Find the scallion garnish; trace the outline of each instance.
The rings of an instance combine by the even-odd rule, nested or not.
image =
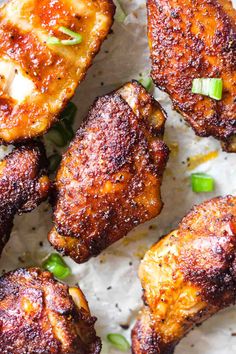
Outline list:
[[[222,99],[223,85],[223,80],[220,78],[198,78],[193,80],[192,85],[192,93],[208,96],[216,100],[220,100]]]
[[[68,139],[68,138],[63,127],[59,124],[57,124],[49,130],[50,131],[46,134],[45,138],[58,147],[62,147],[66,146]]]
[[[107,335],[107,337],[108,341],[117,349],[123,352],[125,352],[130,349],[130,345],[126,338],[123,335],[114,333],[111,333]]]
[[[199,193],[206,192],[210,192],[214,191],[215,183],[214,184],[214,179],[210,176],[204,173],[195,173],[191,175],[191,180],[192,188],[193,192]]]
[[[67,141],[68,144],[73,138],[74,138],[75,134],[69,122],[65,120],[61,122],[61,124],[64,130],[65,137]]]
[[[74,136],[74,132],[72,128],[72,124],[73,124],[77,109],[77,107],[73,104],[75,103],[70,102],[66,107],[62,113],[61,112],[60,120],[57,124],[52,127],[46,135],[45,138],[58,147],[63,147],[67,145],[72,139]]]
[[[114,0],[114,1],[116,8],[116,12],[114,17],[117,22],[122,23],[123,23],[127,16],[122,7],[119,0]]]
[[[69,102],[65,109],[63,111],[60,117],[60,120],[64,120],[68,122],[71,126],[74,122],[74,120],[76,115],[77,109],[76,105],[72,102]]]
[[[70,275],[71,275],[71,270],[60,255],[56,253],[53,253],[43,262],[42,267],[47,270],[51,272],[56,278],[60,279],[64,279]]]
[[[50,173],[54,173],[57,169],[60,164],[62,156],[56,153],[52,155],[49,158],[49,171]]]
[[[52,45],[65,45],[65,46],[69,45],[73,45],[80,44],[82,41],[82,37],[80,34],[73,31],[63,26],[62,26],[58,28],[59,31],[69,36],[71,39],[66,40],[62,40],[56,37],[49,37],[47,40],[47,44]]]
[[[151,90],[153,86],[153,82],[151,77],[144,77],[139,80],[140,83],[148,92],[151,91]]]

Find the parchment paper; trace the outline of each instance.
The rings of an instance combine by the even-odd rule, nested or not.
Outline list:
[[[110,247],[98,257],[81,266],[66,258],[67,263],[71,266],[74,275],[67,279],[68,284],[79,283],[89,302],[92,313],[98,317],[97,326],[97,331],[103,340],[103,353],[117,354],[106,341],[106,334],[111,333],[122,333],[130,340],[130,330],[137,314],[142,304],[141,297],[141,289],[137,274],[138,266],[142,257],[147,249],[162,235],[174,228],[181,219],[190,209],[194,205],[217,195],[236,194],[236,154],[227,154],[221,151],[219,143],[212,138],[199,138],[195,136],[191,128],[186,125],[180,115],[172,111],[170,101],[166,95],[156,89],[154,93],[157,100],[161,103],[168,113],[168,119],[166,125],[165,140],[172,150],[164,177],[162,189],[162,197],[165,204],[162,212],[159,217],[139,227],[122,240]],[[103,46],[85,80],[80,86],[73,100],[78,107],[78,114],[75,127],[78,127],[96,96],[109,92],[129,80],[134,78],[139,79],[141,74],[148,75],[150,69],[149,58],[149,53],[146,36],[146,15],[145,0],[122,0],[122,5],[128,15],[124,23],[114,23],[113,32]],[[9,270],[28,265],[40,265],[43,258],[53,251],[47,243],[47,233],[51,226],[51,210],[49,204],[45,203],[35,211],[15,218],[15,225],[9,242],[5,248],[0,263],[0,271]],[[231,308],[218,314],[190,333],[177,347],[176,354],[230,354],[236,352],[236,308]],[[196,194],[192,192],[189,180],[190,173],[198,171],[208,173],[216,180],[216,188],[213,194]],[[213,158],[204,163],[197,164],[203,160],[200,154]],[[0,147],[0,158],[6,153],[6,147]],[[194,163],[196,168],[190,169],[188,157],[192,167]],[[122,330],[123,326],[129,326],[129,330]],[[43,246],[38,246],[42,240]],[[49,152],[52,147],[48,146]]]

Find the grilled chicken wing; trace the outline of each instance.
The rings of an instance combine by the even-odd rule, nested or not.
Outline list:
[[[49,235],[49,240],[56,249],[64,254],[71,256],[76,262],[81,263],[98,254],[104,249],[125,235],[136,226],[158,215],[162,207],[160,195],[160,187],[163,173],[168,156],[168,149],[162,140],[165,120],[165,115],[159,105],[146,91],[143,87],[136,82],[130,82],[117,91],[98,99],[90,111],[87,119],[79,130],[64,157],[56,178],[56,186],[54,212],[54,220],[55,226]]]
[[[71,288],[55,280],[49,272],[42,271],[37,268],[31,268],[29,269],[21,269],[8,273],[0,278],[0,353],[3,354],[48,354],[52,353],[57,354],[96,354],[100,353],[101,347],[101,343],[95,332],[94,327],[95,318],[91,317],[87,302],[83,294],[79,288]]]
[[[101,44],[106,37],[112,25],[114,6],[111,0],[95,0],[91,1],[79,0],[11,0],[0,8],[0,139],[6,142],[18,141],[41,135],[55,122],[58,115],[73,95],[77,86],[83,78]],[[52,45],[47,43],[48,37],[56,37],[61,40],[68,40],[72,38],[61,32],[59,27],[64,27],[82,35],[82,43],[74,45]]]
[[[41,202],[47,198],[50,186],[49,178],[46,175],[46,158],[44,150],[41,144],[32,143],[20,147],[16,149],[3,160],[0,163],[0,254],[9,237],[13,225],[13,221],[15,214],[31,211],[34,208]]]
[[[152,66],[152,77],[158,87],[167,92],[172,99],[175,109],[181,113],[199,136],[213,136],[221,141],[225,150],[236,152],[236,12],[233,8],[230,0],[147,0],[148,14],[148,33],[151,52]],[[211,78],[223,78],[223,98],[219,101],[203,96],[191,92],[193,78]]]
[[[132,333],[133,354],[172,354],[176,345],[195,325],[199,324],[223,308],[235,303],[236,293],[236,197],[228,196],[224,198],[215,198],[196,207],[184,218],[177,229],[162,239],[147,252],[141,264],[139,273],[144,291],[144,298],[145,306],[141,313]]]

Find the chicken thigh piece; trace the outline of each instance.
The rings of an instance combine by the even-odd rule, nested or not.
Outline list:
[[[212,136],[220,140],[224,149],[229,152],[236,152],[236,11],[229,0],[147,0],[148,18],[148,34],[151,53],[152,67],[152,78],[157,86],[168,93],[173,102],[174,108],[182,114],[198,135],[203,137]],[[218,100],[198,94],[192,93],[193,80],[200,78],[218,78],[223,80],[223,94],[222,99]]]
[[[102,43],[108,34],[112,25],[115,8],[111,0],[10,0],[0,8],[0,140],[8,143],[32,138],[41,135],[46,132],[57,119],[60,113],[74,94],[77,86],[83,79]]]
[[[144,292],[144,307],[140,314],[132,333],[132,348],[134,354],[172,354],[177,344],[194,326],[198,325],[219,311],[235,303],[236,299],[236,197],[229,196],[212,199],[197,206],[181,221],[178,228],[155,244],[145,255],[139,270],[139,274]]]
[[[47,169],[46,170],[47,162],[45,152],[43,146],[38,143],[31,143],[17,148],[0,162],[0,255],[2,250],[9,238],[11,230],[13,226],[13,221],[15,214],[19,214],[33,210],[37,205],[47,198],[50,187],[50,182],[48,176],[46,175]]]
[[[18,269],[6,274],[0,278],[0,354],[96,354],[100,353],[101,347],[101,341],[96,335],[94,327],[95,318],[91,316],[87,302],[81,290],[77,287],[70,288],[66,285],[56,281],[50,273],[36,268],[30,268],[28,269]]]
[[[162,139],[164,129],[165,115],[160,106],[141,85],[134,81],[124,85],[121,89],[98,99],[92,107],[84,123],[77,133],[63,159],[56,178],[54,202],[54,227],[49,236],[49,241],[58,251],[73,258],[76,262],[81,263],[98,254],[107,247],[124,236],[136,226],[158,215],[162,207],[160,192],[162,177],[168,157],[169,151]]]

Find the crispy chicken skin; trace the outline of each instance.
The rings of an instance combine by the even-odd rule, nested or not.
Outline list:
[[[174,108],[181,113],[199,136],[212,136],[222,141],[223,148],[228,151],[236,152],[236,12],[230,0],[147,0],[148,16],[148,33],[152,64],[152,77],[157,86],[169,94],[174,104]],[[200,95],[191,92],[193,78],[207,78],[216,77],[223,79],[223,98],[219,101]]]
[[[56,281],[50,273],[36,268],[20,269],[6,274],[0,278],[0,354],[7,354],[96,354],[100,353],[101,347],[100,339],[96,335],[94,327],[95,318],[91,317],[87,302],[83,294],[79,288],[70,288],[66,285]]]
[[[6,142],[19,141],[41,135],[56,121],[59,114],[73,95],[77,86],[84,77],[93,59],[110,30],[113,20],[113,16],[115,9],[112,0],[11,0],[0,8],[0,139]],[[63,45],[47,45],[47,39],[52,36],[67,40],[72,38],[58,31],[61,26],[68,28],[77,33],[81,34],[83,39],[81,44],[67,46]]]
[[[132,348],[134,354],[172,354],[176,345],[195,325],[199,324],[223,308],[235,303],[236,293],[236,197],[228,196],[213,199],[195,207],[180,223],[178,229],[163,238],[146,253],[139,270],[139,274],[144,292],[144,300],[145,306],[140,314],[132,333]]]
[[[125,235],[136,226],[156,216],[160,213],[162,206],[160,194],[160,186],[169,151],[167,147],[162,140],[165,120],[165,115],[159,105],[145,89],[135,81],[125,85],[119,90],[98,99],[91,109],[86,120],[77,133],[63,159],[56,178],[54,205],[54,222],[55,226],[49,235],[49,241],[59,251],[71,257],[78,263],[87,261],[90,257],[98,255],[101,251]]]
[[[50,181],[46,174],[46,168],[47,164],[45,152],[43,146],[37,143],[31,143],[17,148],[4,159],[5,160],[0,161],[0,255],[2,250],[9,238],[13,223],[14,216],[18,213],[28,212],[35,208],[38,204],[47,198],[50,186]]]

